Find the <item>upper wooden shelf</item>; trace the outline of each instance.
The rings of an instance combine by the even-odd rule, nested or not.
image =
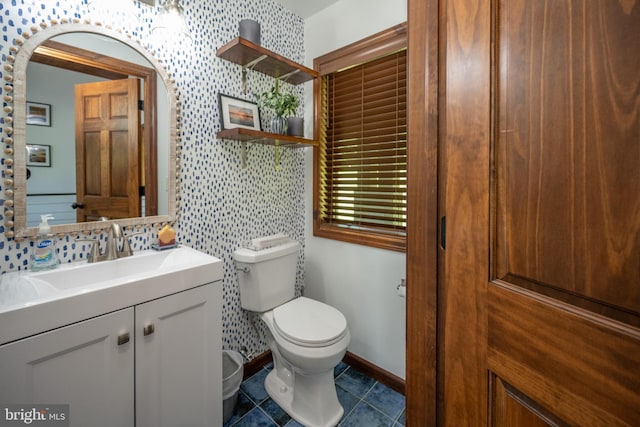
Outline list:
[[[247,68],[255,70],[280,79],[290,84],[297,85],[319,77],[319,72],[292,61],[282,56],[270,51],[243,38],[237,37],[218,49],[216,55],[219,57]]]
[[[275,145],[276,141],[282,146],[316,146],[317,142],[313,140],[286,135],[277,134],[250,129],[240,128],[235,128],[231,129],[223,130],[216,134],[218,139],[234,140],[244,142],[249,142],[270,145]]]

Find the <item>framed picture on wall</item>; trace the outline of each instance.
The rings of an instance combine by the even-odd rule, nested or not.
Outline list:
[[[27,101],[26,104],[26,124],[28,125],[51,126],[51,105],[42,103],[31,102]]]
[[[26,166],[45,167],[51,167],[51,145],[27,144],[26,147],[27,152],[26,155]]]
[[[218,96],[219,100],[221,130],[236,128],[243,128],[260,130],[260,122],[258,105],[255,103],[226,95],[220,93]]]

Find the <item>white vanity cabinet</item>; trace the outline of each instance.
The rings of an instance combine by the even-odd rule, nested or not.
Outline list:
[[[136,306],[135,320],[136,326],[136,427],[222,426],[222,385],[221,314],[222,286],[218,284],[200,287]]]
[[[24,404],[69,404],[71,427],[184,426],[213,426],[222,424],[221,287],[219,282],[189,289],[0,346],[0,402]]]
[[[128,308],[0,346],[0,402],[20,404],[69,404],[71,426],[121,427],[134,426],[134,349],[133,345],[134,323],[134,308]],[[128,332],[131,339],[124,344],[125,338]],[[119,335],[121,342],[118,346]]]

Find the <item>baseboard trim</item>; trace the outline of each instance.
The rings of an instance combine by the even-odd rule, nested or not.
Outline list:
[[[342,361],[351,366],[399,393],[405,395],[405,381],[401,378],[383,369],[360,357],[348,351]],[[272,361],[272,355],[269,349],[244,364],[244,370],[243,379],[247,379],[259,371],[267,364]]]
[[[272,362],[272,355],[270,349],[253,358],[249,361],[244,364],[243,380],[250,377],[262,369],[268,363]]]
[[[364,373],[381,383],[401,394],[405,396],[405,380],[389,372],[354,354],[348,351],[343,359],[343,361],[347,364]]]

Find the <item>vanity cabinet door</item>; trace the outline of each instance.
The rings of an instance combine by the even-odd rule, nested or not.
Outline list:
[[[221,294],[221,285],[202,286],[136,306],[136,419],[138,427],[213,426],[222,425]]]
[[[0,402],[20,404],[69,404],[70,426],[75,427],[91,426],[96,427],[134,426],[134,363],[133,330],[134,312],[132,307],[7,344],[0,347]]]

